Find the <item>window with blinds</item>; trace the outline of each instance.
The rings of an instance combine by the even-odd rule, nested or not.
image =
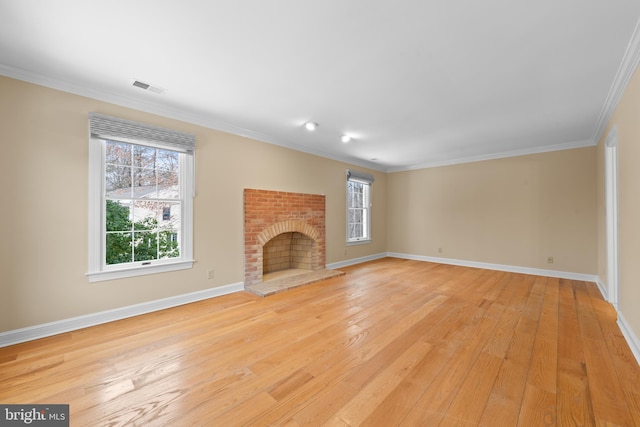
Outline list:
[[[192,267],[192,203],[194,183],[193,168],[194,162],[195,138],[191,135],[102,115],[91,114],[89,118],[90,138],[89,274],[90,281],[95,281],[188,268]]]

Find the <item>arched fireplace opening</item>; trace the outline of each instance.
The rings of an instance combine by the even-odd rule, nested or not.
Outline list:
[[[314,240],[305,234],[298,232],[286,232],[276,236],[267,242],[263,247],[263,282],[267,281],[275,277],[287,276],[311,271],[313,266],[313,258]]]

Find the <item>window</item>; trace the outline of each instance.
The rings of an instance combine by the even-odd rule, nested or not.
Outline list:
[[[374,180],[372,175],[365,173],[351,170],[347,170],[347,243],[369,242],[371,239],[371,215],[370,211],[371,205],[371,186]]]
[[[89,281],[106,280],[187,268],[192,267],[192,209],[195,138],[189,135],[97,114],[90,114],[89,228]]]

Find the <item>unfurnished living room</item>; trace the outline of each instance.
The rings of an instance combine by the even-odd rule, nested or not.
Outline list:
[[[460,1],[148,0],[0,0],[0,176],[4,182],[0,250],[0,425],[143,426],[640,426],[640,153],[640,2],[627,0]]]

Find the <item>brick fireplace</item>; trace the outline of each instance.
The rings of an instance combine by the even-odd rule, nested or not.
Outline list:
[[[293,268],[314,271],[325,269],[326,256],[325,231],[325,195],[283,192],[266,190],[244,189],[245,281],[245,287],[263,283],[263,273]]]

